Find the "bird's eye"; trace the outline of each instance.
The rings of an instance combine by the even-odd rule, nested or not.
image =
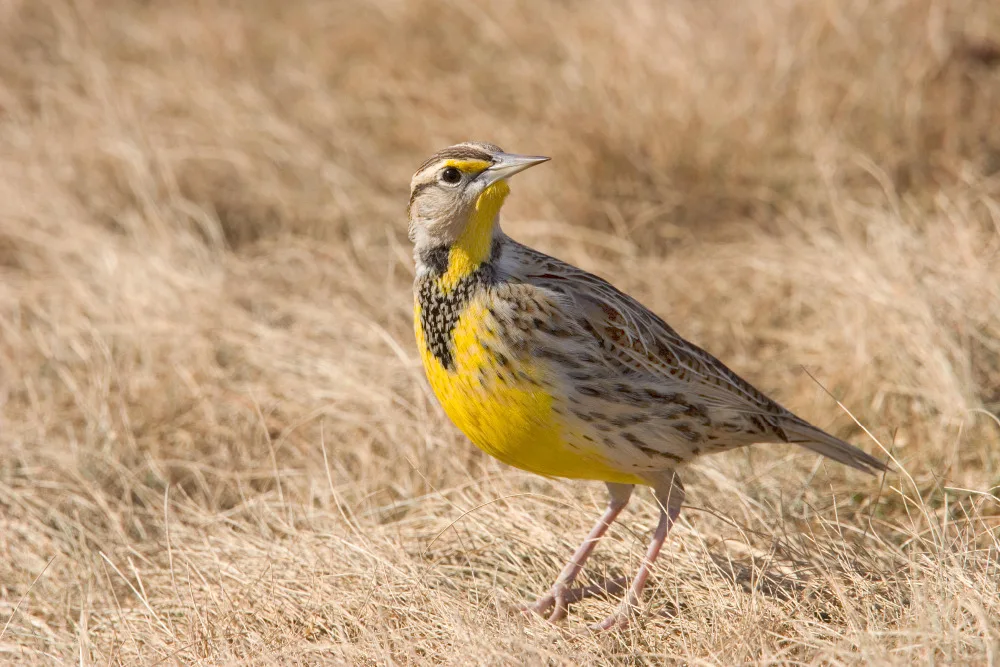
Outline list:
[[[446,167],[441,173],[441,180],[446,183],[451,184],[456,184],[461,181],[461,173],[456,167]]]

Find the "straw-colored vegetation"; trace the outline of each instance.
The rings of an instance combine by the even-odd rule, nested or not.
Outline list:
[[[671,2],[262,1],[6,0],[0,11],[0,661],[46,664],[580,663],[986,663],[1000,660],[1000,504],[1000,41],[1000,3],[990,0]],[[585,625],[607,613],[615,601],[581,602],[559,627],[519,616],[513,606],[545,590],[604,503],[601,484],[548,480],[509,469],[478,452],[448,423],[426,387],[411,335],[411,262],[404,215],[410,173],[433,150],[464,139],[493,141],[508,150],[551,155],[554,161],[515,179],[505,218],[508,233],[608,277],[793,410],[870,451],[886,456],[821,387],[839,399],[897,460],[898,473],[870,479],[791,447],[767,446],[703,460],[686,474],[689,503],[661,558],[642,621],[624,632],[592,636]],[[587,573],[589,582],[634,571],[656,514],[645,492],[599,547]]]

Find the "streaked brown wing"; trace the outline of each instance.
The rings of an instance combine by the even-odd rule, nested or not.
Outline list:
[[[633,381],[648,388],[651,381],[665,397],[683,394],[686,400],[701,407],[709,421],[703,434],[707,440],[719,442],[722,449],[758,442],[779,441],[797,444],[844,464],[869,473],[889,469],[886,463],[812,425],[789,411],[741,378],[712,355],[684,339],[660,318],[636,301],[597,276],[523,246],[518,246],[521,279],[554,294],[567,303],[566,313],[573,313],[579,326],[593,337],[602,359],[623,387]]]
[[[755,415],[781,417],[791,416],[788,411],[735,373],[712,355],[684,339],[664,321],[637,301],[619,290],[603,279],[559,260],[522,246],[529,267],[523,277],[527,281],[550,290],[571,301],[581,318],[578,324],[594,336],[607,362],[621,369],[623,373],[640,373],[658,376],[671,385],[686,384],[709,405]]]

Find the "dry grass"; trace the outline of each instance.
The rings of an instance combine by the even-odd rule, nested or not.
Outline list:
[[[1000,122],[1000,4],[987,0],[676,2],[434,2],[422,0],[146,3],[135,0],[0,1],[0,655],[5,662],[106,664],[521,663],[992,663],[1000,659],[1000,505]],[[687,473],[690,504],[663,554],[643,622],[623,633],[591,637],[584,624],[610,610],[610,600],[581,603],[559,628],[523,619],[509,607],[544,590],[604,502],[601,485],[546,480],[503,467],[477,452],[450,426],[426,389],[409,331],[411,265],[403,215],[411,170],[435,148],[470,137],[556,158],[517,182],[507,213],[507,232],[609,277],[795,410],[872,451],[880,451],[799,367],[805,366],[893,451],[901,471],[880,481],[849,473],[799,450],[774,446],[708,459]],[[590,581],[635,568],[656,512],[644,494],[596,552]]]

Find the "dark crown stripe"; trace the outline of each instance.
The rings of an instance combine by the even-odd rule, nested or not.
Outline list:
[[[462,160],[480,160],[492,162],[493,158],[492,153],[499,153],[503,151],[500,148],[491,144],[461,144],[443,149],[424,162],[417,171],[419,173],[433,164],[440,161],[449,159]]]

